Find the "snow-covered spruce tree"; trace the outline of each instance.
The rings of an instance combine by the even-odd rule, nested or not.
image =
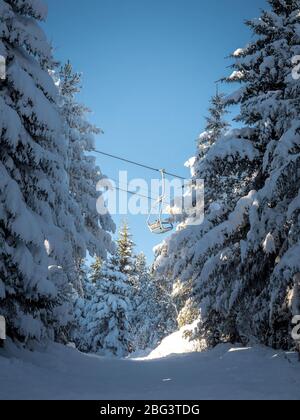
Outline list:
[[[230,125],[225,118],[228,112],[224,94],[219,92],[219,88],[217,88],[217,93],[212,97],[208,111],[209,113],[206,119],[206,126],[204,131],[198,137],[196,156],[187,162],[186,166],[190,168],[193,180],[203,179],[205,182],[205,209],[206,215],[211,212],[215,215],[221,216],[224,212],[229,211],[229,203],[234,206],[234,199],[233,195],[236,188],[237,178],[237,172],[241,168],[235,168],[233,159],[228,158],[228,162],[224,161],[222,156],[219,156],[219,150],[215,156],[215,144],[222,138],[221,142],[219,142],[217,150],[223,147],[226,155],[227,142],[230,144],[235,133],[230,133],[225,140],[225,136],[229,129]],[[189,222],[188,217],[184,221],[183,226]]]
[[[199,161],[205,158],[207,154],[210,149],[216,142],[226,131],[229,127],[228,123],[224,118],[227,113],[226,103],[225,99],[225,95],[219,92],[218,87],[216,94],[212,97],[211,101],[211,105],[209,109],[209,115],[206,119],[207,124],[204,132],[199,136],[198,143],[198,149],[197,160]]]
[[[232,240],[231,235],[236,235],[234,230],[226,232],[225,222],[241,198],[251,190],[257,172],[259,153],[252,145],[253,132],[247,129],[227,131],[229,125],[225,120],[226,109],[222,93],[212,100],[206,131],[200,135],[196,157],[188,162],[194,180],[201,179],[205,180],[205,221],[201,224],[197,225],[198,214],[194,220],[189,217],[184,220],[179,226],[176,233],[166,240],[157,250],[157,255],[154,267],[158,277],[163,276],[173,283],[173,298],[179,312],[178,320],[180,327],[193,322],[199,317],[200,294],[198,290],[199,276],[206,270],[211,259],[220,260],[219,252]],[[201,285],[201,292],[208,293],[213,300],[216,292],[207,285]],[[244,224],[244,219],[240,217],[237,221],[237,228]],[[214,115],[219,115],[216,121]],[[215,126],[211,123],[215,120]]]
[[[56,64],[52,58],[51,49],[42,31],[37,22],[46,18],[46,7],[41,0],[7,1],[0,0],[1,19],[0,54],[6,58],[7,66],[7,79],[1,83],[0,105],[1,109],[1,149],[2,153],[0,163],[1,178],[0,199],[1,206],[0,217],[0,272],[1,278],[0,287],[1,311],[8,321],[8,332],[11,337],[27,342],[31,339],[40,340],[44,338],[66,339],[67,325],[71,319],[70,315],[71,303],[71,284],[77,280],[74,276],[78,260],[75,256],[85,256],[87,244],[83,211],[70,193],[69,170],[69,145],[66,137],[65,122],[60,109],[61,102],[52,75],[55,71]]]
[[[86,292],[83,298],[76,299],[76,311],[82,317],[79,321],[79,330],[74,332],[74,341],[80,350],[85,351],[108,353],[118,356],[124,356],[133,351],[133,342],[132,327],[133,313],[136,306],[136,292],[134,284],[137,280],[135,273],[135,259],[133,255],[133,243],[128,226],[126,223],[120,229],[116,252],[110,256],[108,262],[96,258],[91,267],[90,273],[85,290]]]
[[[132,307],[131,303],[132,295],[132,291],[127,276],[120,272],[115,258],[111,258],[108,262],[104,264],[100,278],[95,283],[91,284],[90,292],[92,293],[91,299],[86,301],[85,318],[83,322],[85,331],[84,338],[80,343],[80,348],[84,351],[115,355],[118,357],[123,357],[129,354],[132,350],[131,327]]]
[[[121,228],[119,233],[119,237],[117,241],[117,256],[118,264],[120,272],[124,274],[124,275],[133,276],[135,267],[134,256],[133,250],[135,245],[132,239],[132,236],[129,229],[127,222],[124,222]]]
[[[209,109],[209,115],[206,119],[207,122],[206,129],[207,132],[211,133],[212,144],[220,138],[228,128],[230,124],[223,118],[228,112],[226,108],[226,101],[224,100],[225,96],[223,93],[219,93],[219,88],[217,87],[216,95],[212,97],[211,101],[211,105]]]
[[[88,267],[85,260],[82,260],[80,267],[79,266],[77,272],[80,275],[79,280],[81,287],[81,293],[77,293],[79,292],[73,288],[72,294],[73,306],[73,310],[74,318],[70,330],[70,340],[76,344],[78,348],[84,351],[87,349],[86,332],[86,323],[87,309],[94,295],[94,284],[100,277],[101,272],[97,269],[93,270]],[[91,275],[94,274],[95,280],[92,280]]]
[[[97,212],[97,208],[96,204],[100,194],[96,190],[96,186],[103,177],[99,168],[96,166],[94,157],[88,154],[94,150],[95,146],[94,136],[101,133],[101,130],[88,122],[87,117],[88,109],[76,101],[76,96],[80,91],[81,75],[73,72],[72,66],[69,62],[60,69],[58,80],[60,90],[62,114],[65,121],[65,126],[66,136],[69,142],[68,155],[68,170],[71,194],[78,207],[79,213],[82,219],[81,222],[82,235],[85,239],[80,241],[85,243],[87,250],[91,256],[105,259],[107,255],[107,251],[113,252],[113,244],[109,232],[115,232],[115,226],[109,214],[101,215]],[[85,255],[86,250],[81,250],[80,243],[73,246],[74,259],[79,262]],[[76,282],[77,274],[75,271],[75,285],[77,290],[81,293],[81,288],[80,283]]]
[[[147,265],[147,260],[145,255],[143,252],[138,254],[135,258],[134,265],[134,272],[138,274],[137,275],[139,279],[138,284],[138,288],[140,291],[143,287],[143,286],[147,281],[147,277],[149,273],[149,269]]]
[[[73,228],[71,210],[72,204],[68,199],[68,180],[64,162],[67,156],[67,141],[62,135],[62,125],[57,104],[58,92],[49,73],[55,67],[50,46],[37,22],[45,19],[47,10],[43,2],[38,0],[0,0],[0,54],[6,58],[7,68],[7,79],[0,84],[0,142],[1,146],[0,169],[0,313],[6,317],[9,336],[20,341],[26,341],[59,338],[61,331],[69,320],[69,311],[67,301],[69,290],[65,270],[60,268],[63,255],[71,255],[70,245],[65,241],[66,231]]]
[[[90,278],[92,283],[94,283],[100,278],[102,271],[104,261],[101,258],[97,257],[96,258],[92,264],[91,265],[91,269]]]
[[[160,343],[164,338],[176,330],[177,324],[178,312],[176,304],[173,297],[173,285],[167,277],[161,276],[158,277],[151,274],[150,293],[152,293],[152,300],[151,304],[153,312],[152,317],[154,327],[152,332],[150,344],[154,347]]]
[[[233,327],[238,338],[247,342],[253,337],[263,343],[285,349],[293,346],[291,335],[292,308],[289,302],[289,296],[294,287],[294,280],[300,271],[299,249],[300,229],[299,225],[300,205],[299,193],[300,187],[300,122],[299,79],[293,77],[293,57],[300,54],[300,0],[269,0],[271,10],[263,12],[261,18],[247,22],[257,38],[246,47],[235,52],[234,72],[228,81],[240,81],[243,87],[234,95],[234,102],[241,105],[239,121],[254,127],[257,133],[257,146],[263,155],[256,187],[257,191],[251,208],[247,233],[241,243],[241,260],[236,281],[227,289],[231,290],[227,304],[233,314]]]
[[[143,287],[146,281],[147,277],[149,273],[149,267],[147,266],[147,262],[146,257],[144,253],[135,254],[132,249],[130,260],[130,265],[126,267],[128,268],[130,267],[129,273],[126,269],[126,271],[128,274],[130,283],[132,287],[134,295],[133,300],[133,305],[135,311],[136,307],[141,299],[141,295],[143,292]]]
[[[146,261],[146,256],[142,253],[135,258],[135,274],[132,279],[134,293],[133,306],[134,310],[132,320],[132,334],[134,342],[134,348],[137,350],[153,349],[161,340],[165,336],[174,329],[176,317],[173,303],[170,294],[168,300],[165,292],[163,292],[151,273]]]
[[[149,269],[147,266],[147,262],[144,253],[140,253],[134,257],[133,262],[133,266],[132,273],[130,277],[130,282],[132,286],[133,293],[133,297],[132,304],[134,312],[133,319],[133,326],[137,331],[137,335],[140,328],[139,327],[142,315],[141,305],[145,299],[145,293],[149,280]]]
[[[201,331],[212,345],[224,340],[249,342],[255,340],[277,347],[287,348],[293,345],[290,333],[291,323],[291,309],[288,298],[294,287],[295,274],[299,272],[299,101],[299,80],[293,80],[292,57],[299,54],[299,1],[270,1],[271,11],[262,13],[262,17],[248,23],[256,35],[255,40],[244,49],[237,50],[234,54],[236,61],[234,70],[228,81],[239,81],[243,86],[229,98],[227,102],[242,105],[238,120],[251,127],[234,131],[240,136],[247,131],[250,142],[239,141],[239,159],[235,158],[232,162],[242,168],[244,167],[241,151],[256,158],[252,173],[245,178],[238,173],[235,200],[239,199],[234,208],[221,223],[200,236],[192,249],[179,247],[188,262],[186,271],[180,264],[181,278],[193,278],[195,296],[200,305],[202,318]],[[222,143],[217,142],[208,154],[202,166],[206,166],[212,153],[222,153]],[[191,239],[187,228],[181,235],[187,235]],[[176,243],[173,237],[172,247]]]

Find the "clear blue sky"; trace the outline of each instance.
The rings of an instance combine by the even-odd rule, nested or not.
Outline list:
[[[49,16],[46,25],[47,36],[54,46],[56,58],[62,61],[71,60],[75,69],[83,73],[83,91],[79,99],[94,111],[90,119],[104,129],[105,135],[97,139],[98,149],[126,157],[188,177],[190,173],[182,166],[188,158],[194,155],[196,138],[203,128],[208,102],[215,89],[214,82],[228,73],[227,67],[231,62],[225,58],[233,51],[249,42],[250,34],[244,23],[245,19],[257,17],[267,3],[263,0],[144,0],[48,0]],[[128,221],[131,227],[138,250],[143,250],[151,263],[153,247],[163,238],[154,236],[147,230],[145,216],[129,216]],[[128,169],[130,178],[143,177],[148,180],[154,175],[139,168],[101,157],[97,161],[106,175],[116,178],[119,170]],[[120,223],[120,217],[115,217],[116,222]]]

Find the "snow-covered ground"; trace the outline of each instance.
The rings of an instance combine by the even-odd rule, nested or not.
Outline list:
[[[48,350],[33,353],[21,351],[8,343],[6,350],[0,350],[0,400],[7,399],[90,399],[94,400],[139,399],[161,400],[165,399],[178,400],[229,399],[300,399],[300,365],[295,354],[280,353],[261,347],[245,349],[233,348],[227,345],[220,346],[214,350],[202,353],[189,353],[169,356],[153,360],[154,354],[148,359],[132,359],[122,360],[102,358],[94,355],[84,355],[71,348],[53,344]]]

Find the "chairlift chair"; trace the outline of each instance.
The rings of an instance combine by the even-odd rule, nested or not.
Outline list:
[[[162,178],[162,193],[155,204],[152,208],[149,215],[147,222],[147,224],[151,233],[156,234],[165,234],[173,230],[174,226],[170,218],[163,218],[163,206],[165,198],[165,170],[160,170],[160,171]],[[158,206],[159,211],[158,214],[158,218],[153,222],[151,221],[154,213],[154,208],[155,210]]]

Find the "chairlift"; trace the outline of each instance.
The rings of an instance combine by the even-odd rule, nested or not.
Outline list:
[[[170,218],[163,218],[163,206],[165,199],[165,170],[160,170],[162,181],[162,193],[155,204],[152,208],[148,217],[147,224],[151,233],[156,234],[165,234],[173,230],[174,226]],[[158,218],[152,222],[153,218],[154,212],[158,206]]]

